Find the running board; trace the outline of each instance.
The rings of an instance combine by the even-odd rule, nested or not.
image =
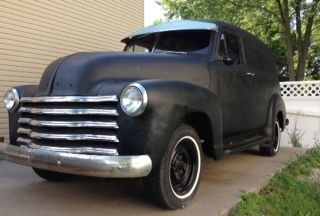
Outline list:
[[[229,154],[241,152],[255,146],[263,144],[271,140],[270,139],[269,137],[263,137],[255,140],[253,140],[249,141],[243,144],[231,149],[228,149],[224,150],[224,154]]]

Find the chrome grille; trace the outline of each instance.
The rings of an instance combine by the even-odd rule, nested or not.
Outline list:
[[[17,143],[21,145],[26,145],[32,148],[39,148],[48,150],[75,153],[102,154],[117,155],[117,144],[119,141],[117,135],[118,126],[117,121],[117,97],[113,95],[111,96],[65,96],[43,97],[21,98],[19,111],[20,113]]]

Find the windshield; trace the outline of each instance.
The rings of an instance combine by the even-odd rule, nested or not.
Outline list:
[[[128,42],[126,47],[124,51],[131,52],[153,52],[158,53],[162,52],[185,53],[192,53],[207,54],[210,42],[211,32],[213,31],[207,30],[185,30],[183,31],[170,31],[159,33],[143,35],[133,38]]]
[[[150,34],[146,35],[142,35],[134,38],[130,40],[127,44],[124,51],[133,52],[151,52],[155,43],[156,39],[156,35],[154,34]]]

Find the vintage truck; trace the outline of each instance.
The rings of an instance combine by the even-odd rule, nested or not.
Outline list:
[[[280,94],[280,89],[274,60],[270,51],[263,42],[244,30],[220,21],[200,20],[171,21],[170,22],[148,27],[138,31],[121,41],[126,44],[123,52],[108,52],[78,53],[57,59],[46,68],[38,85],[20,86],[10,89],[3,100],[9,114],[10,144],[2,143],[0,149],[1,158],[16,163],[32,167],[38,175],[48,180],[57,181],[64,179],[72,174],[99,177],[126,178],[143,177],[147,191],[165,208],[174,209],[187,205],[195,195],[200,182],[202,159],[204,155],[216,160],[221,159],[223,155],[241,151],[258,145],[262,155],[274,156],[279,150],[281,132],[288,123],[285,106]]]

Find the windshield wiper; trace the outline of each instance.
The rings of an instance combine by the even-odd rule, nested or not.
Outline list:
[[[161,51],[165,53],[170,53],[184,55],[188,55],[188,53],[187,52],[179,51]]]

